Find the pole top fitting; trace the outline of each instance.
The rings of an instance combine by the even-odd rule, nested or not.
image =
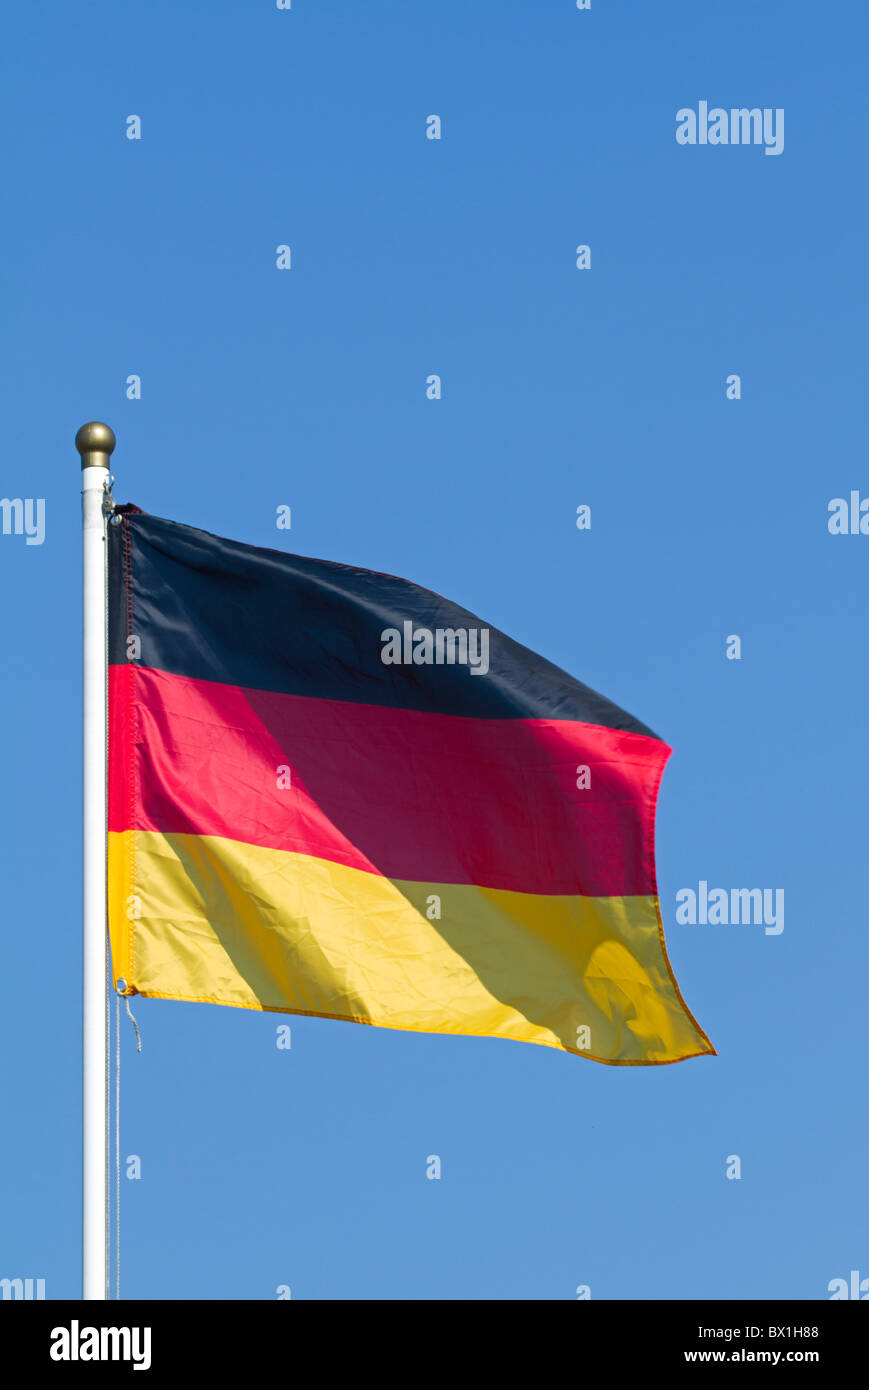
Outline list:
[[[75,446],[81,457],[82,469],[91,466],[109,468],[110,457],[115,447],[116,441],[114,433],[108,425],[100,422],[89,422],[80,427],[75,438]]]

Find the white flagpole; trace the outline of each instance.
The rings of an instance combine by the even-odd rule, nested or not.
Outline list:
[[[106,521],[103,511],[104,485],[109,476],[110,456],[115,446],[115,435],[108,426],[95,422],[81,426],[75,438],[82,466],[83,569],[83,1143],[83,1196],[82,1295],[85,1300],[105,1300],[108,1293],[106,1197],[106,1047],[105,1028],[106,982],[105,961],[107,921],[106,881],[107,789],[107,716]]]

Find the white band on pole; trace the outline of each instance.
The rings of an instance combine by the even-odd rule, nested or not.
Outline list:
[[[103,511],[104,485],[109,476],[108,463],[115,436],[104,426],[83,426],[75,440],[82,457],[83,570],[83,1267],[83,1299],[104,1300],[107,1296],[106,1237],[106,1050],[105,1031],[107,902],[106,898],[107,748],[107,722],[106,521]]]

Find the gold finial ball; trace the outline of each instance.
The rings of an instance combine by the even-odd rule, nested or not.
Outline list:
[[[75,446],[81,457],[83,467],[90,465],[108,467],[109,458],[115,447],[116,441],[114,433],[108,425],[100,422],[89,422],[80,427],[75,437]]]

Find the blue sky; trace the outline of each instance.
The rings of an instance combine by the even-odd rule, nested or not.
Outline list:
[[[0,1277],[45,1277],[48,1297],[78,1296],[80,1248],[80,548],[77,426],[101,418],[117,431],[116,498],[225,536],[404,575],[461,603],[630,710],[674,746],[657,812],[657,870],[669,951],[684,997],[720,1054],[662,1068],[610,1068],[520,1043],[407,1034],[312,1019],[292,1019],[292,1051],[275,1049],[276,1017],[201,1005],[134,1000],[144,1052],[123,1021],[122,1155],[141,1155],[142,1179],[122,1182],[122,1294],[130,1298],[292,1298],[571,1299],[587,1284],[594,1298],[826,1298],[829,1280],[869,1269],[866,1205],[867,751],[866,536],[831,536],[827,503],[856,489],[866,496],[865,10],[786,0],[716,6],[600,0],[581,13],[570,0],[294,3],[283,13],[269,0],[71,6],[51,0],[7,14],[2,105],[6,138],[2,496],[45,498],[45,542],[0,535],[4,628],[0,1044],[3,1050]],[[675,894],[698,884],[785,890],[784,930],[676,924]],[[785,149],[677,145],[676,110],[699,105],[784,109]],[[278,505],[292,506],[292,532],[275,530]],[[591,531],[575,529],[578,504],[592,506]],[[292,270],[275,269],[278,245],[292,246]],[[724,658],[728,635],[742,637],[742,660]],[[442,376],[442,400],[425,399],[429,374]],[[442,117],[442,140],[425,139],[428,115]],[[576,245],[591,246],[591,269],[576,270]],[[729,374],[741,375],[742,399],[725,399]],[[128,115],[141,117],[142,140],[125,138]],[[441,1181],[424,1176],[431,1153],[442,1157]],[[142,377],[141,401],[124,394],[132,373]],[[731,1154],[742,1159],[741,1180],[724,1177]]]

